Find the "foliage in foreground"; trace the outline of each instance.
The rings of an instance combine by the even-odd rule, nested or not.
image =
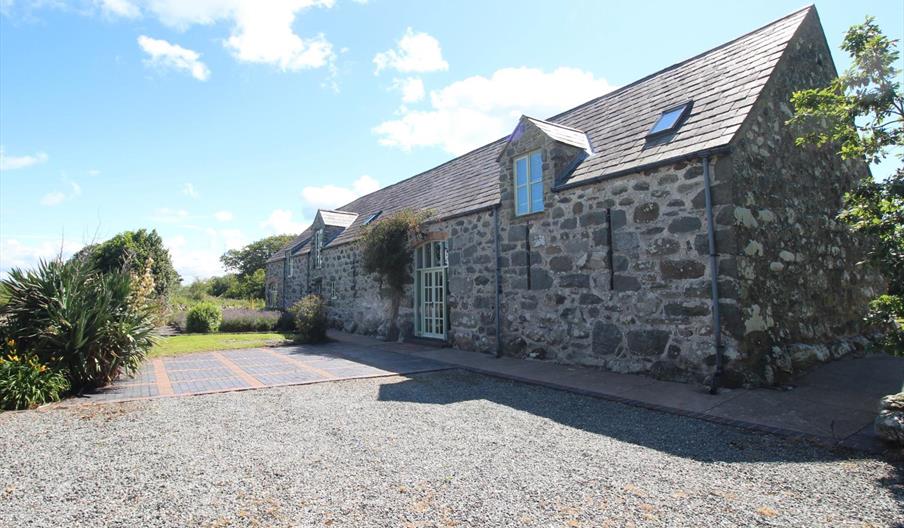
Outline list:
[[[413,253],[412,242],[422,237],[422,225],[430,216],[430,212],[417,212],[410,210],[403,210],[378,220],[366,227],[360,241],[362,256],[362,268],[366,273],[375,275],[391,301],[389,320],[389,339],[395,339],[398,333],[397,320],[399,305],[404,294],[404,285],[410,281],[410,269]]]
[[[79,258],[65,262],[60,261],[40,262],[34,270],[12,269],[3,283],[10,296],[8,303],[0,308],[0,319],[4,319],[3,338],[14,339],[19,349],[35,356],[38,362],[54,370],[65,372],[73,389],[80,390],[106,385],[121,373],[132,373],[137,369],[153,343],[154,314],[145,297],[132,290],[133,277],[122,271],[101,273]]]
[[[66,375],[62,372],[51,369],[40,362],[36,356],[17,352],[14,340],[7,340],[4,353],[0,357],[0,409],[9,410],[18,410],[31,408],[47,403],[57,401],[69,390],[70,385]]]
[[[296,303],[290,310],[294,317],[297,335],[296,340],[301,343],[315,343],[325,341],[328,322],[325,303],[319,295],[308,295]]]
[[[213,303],[207,302],[202,302],[193,306],[188,312],[186,318],[186,331],[190,333],[209,333],[218,331],[222,320],[222,312],[219,306]]]
[[[896,48],[898,42],[885,36],[871,16],[862,24],[853,26],[847,31],[841,47],[853,58],[851,67],[826,87],[799,91],[791,97],[796,113],[789,123],[802,130],[796,141],[798,145],[833,145],[841,158],[878,162],[887,156],[888,150],[904,146],[904,97],[901,90],[900,71],[894,66],[900,55]],[[886,337],[884,345],[891,352],[904,356],[904,329],[900,326],[904,318],[904,166],[884,182],[866,178],[845,196],[845,208],[838,217],[855,231],[870,238],[872,244],[867,260],[884,275],[888,282],[888,293],[872,302],[869,321],[883,323],[893,328]]]

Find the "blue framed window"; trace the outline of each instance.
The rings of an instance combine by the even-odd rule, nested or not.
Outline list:
[[[514,161],[515,207],[516,215],[524,215],[544,211],[544,205],[542,163],[542,153],[538,150],[517,158]]]
[[[669,108],[663,111],[659,118],[655,123],[648,134],[648,137],[661,135],[677,131],[687,116],[694,102],[690,101],[680,105]]]

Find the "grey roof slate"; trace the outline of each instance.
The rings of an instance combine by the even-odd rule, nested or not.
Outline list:
[[[704,53],[674,65],[543,121],[531,120],[547,132],[571,141],[577,140],[577,132],[583,132],[590,141],[593,153],[583,160],[562,186],[577,185],[609,175],[721,147],[727,146],[742,124],[789,42],[803,21],[816,8],[808,6],[752,32]],[[433,210],[434,218],[447,218],[491,207],[499,202],[497,157],[509,138],[502,138],[429,170],[359,198],[338,209],[359,214],[353,222],[329,244],[337,245],[356,239],[362,225],[371,214],[382,211],[384,216],[405,208]],[[647,134],[663,110],[691,100],[694,104],[686,120],[674,134],[648,142]]]

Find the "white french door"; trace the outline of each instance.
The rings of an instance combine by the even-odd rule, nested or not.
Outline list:
[[[424,243],[415,250],[416,308],[416,332],[418,336],[432,338],[445,339],[447,326],[446,315],[446,283],[448,262],[446,241]]]

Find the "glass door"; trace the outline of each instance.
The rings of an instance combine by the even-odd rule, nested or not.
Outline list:
[[[429,242],[415,249],[416,308],[416,335],[429,338],[446,339],[446,276],[448,264],[446,241]]]

